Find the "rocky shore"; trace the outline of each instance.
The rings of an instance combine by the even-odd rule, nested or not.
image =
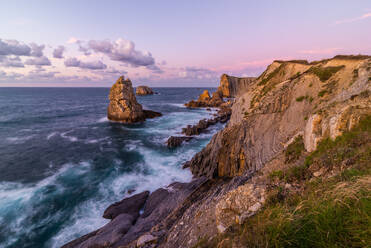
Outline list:
[[[188,137],[200,133],[213,123],[229,121],[225,128],[213,136],[209,144],[183,167],[189,167],[194,177],[191,183],[175,183],[151,193],[147,192],[140,193],[109,206],[103,216],[112,220],[105,226],[67,244],[63,247],[206,247],[244,247],[245,242],[252,242],[253,237],[244,241],[233,231],[249,222],[266,206],[271,206],[272,202],[279,204],[285,197],[305,192],[306,184],[310,180],[326,180],[361,165],[369,169],[367,149],[371,149],[370,134],[364,120],[371,117],[371,56],[337,56],[330,59],[310,63],[306,61],[275,61],[257,78],[237,78],[223,75],[219,89],[212,96],[206,91],[195,101],[188,103],[187,107],[220,107],[221,111],[218,116],[210,120],[201,120],[197,125],[184,128],[183,133]],[[354,148],[363,147],[355,157],[343,158],[356,152],[343,150],[353,146],[345,144],[339,156],[330,168],[332,161],[327,157],[336,150],[328,151],[330,144],[337,144],[339,137],[350,132],[360,125],[365,125],[365,129],[354,139]],[[235,96],[230,109],[217,99]],[[139,107],[132,101],[135,110],[131,116],[133,120],[139,119]],[[174,144],[181,142],[174,140]]]

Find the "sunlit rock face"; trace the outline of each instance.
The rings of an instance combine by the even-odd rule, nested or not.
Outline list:
[[[109,120],[117,121],[125,123],[132,123],[141,122],[145,120],[145,115],[143,111],[142,106],[137,102],[132,85],[131,79],[126,79],[122,75],[111,88],[109,95],[110,105],[109,103],[108,109],[107,116]]]
[[[150,95],[154,94],[153,90],[150,87],[146,86],[138,86],[136,89],[136,94],[139,95]]]

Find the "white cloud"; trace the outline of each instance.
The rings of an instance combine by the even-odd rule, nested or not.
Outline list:
[[[66,67],[78,67],[78,68],[94,70],[106,69],[108,67],[103,62],[99,61],[90,61],[84,62],[76,58],[72,57],[65,60],[64,63]]]
[[[366,13],[360,16],[353,18],[341,20],[336,21],[335,24],[336,25],[347,23],[350,23],[362,20],[369,18],[371,18],[371,12],[367,12],[369,13]]]

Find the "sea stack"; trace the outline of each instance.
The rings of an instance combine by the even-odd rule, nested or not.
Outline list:
[[[110,89],[109,98],[110,102],[107,111],[107,116],[109,120],[116,121],[129,124],[132,123],[143,122],[147,118],[152,118],[156,117],[161,116],[161,113],[156,112],[148,110],[143,110],[142,105],[137,102],[132,85],[131,79],[126,79],[122,75]]]
[[[154,94],[153,90],[150,87],[146,86],[138,86],[136,89],[136,95],[150,95]]]

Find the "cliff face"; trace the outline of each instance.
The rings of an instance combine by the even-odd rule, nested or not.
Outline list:
[[[333,139],[357,124],[361,116],[371,113],[371,105],[369,93],[371,89],[371,59],[367,58],[359,59],[345,57],[327,60],[314,64],[304,63],[295,61],[291,62],[278,61],[271,64],[263,74],[255,81],[251,83],[246,92],[238,98],[232,108],[232,114],[230,122],[224,130],[215,135],[207,147],[192,159],[190,168],[195,176],[219,177],[231,177],[246,174],[250,174],[260,169],[269,161],[285,149],[295,136],[303,134],[306,151],[313,151],[320,140],[329,137]]]
[[[217,90],[221,92],[223,97],[228,97],[228,98],[232,97],[236,97],[241,94],[247,90],[249,86],[255,79],[254,77],[239,78],[239,77],[230,76],[226,74],[222,74],[220,82],[220,85]]]

